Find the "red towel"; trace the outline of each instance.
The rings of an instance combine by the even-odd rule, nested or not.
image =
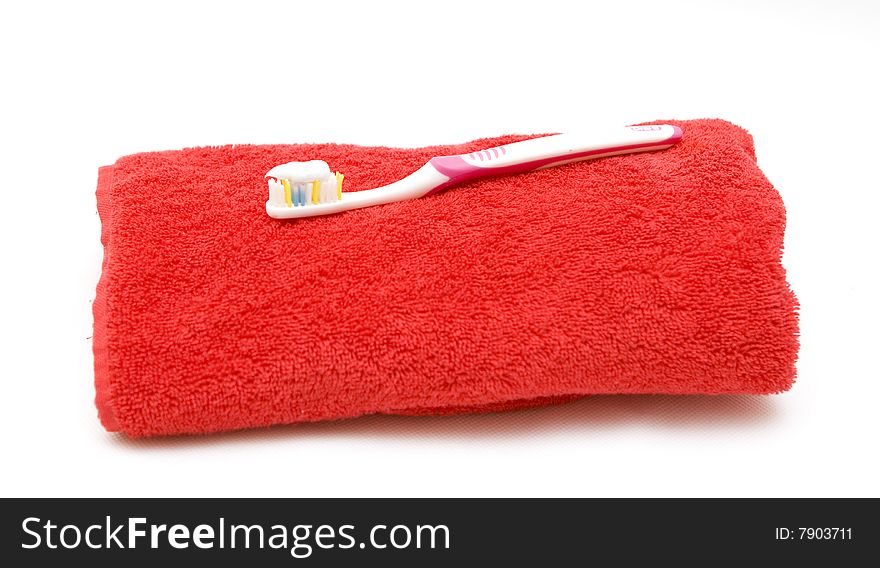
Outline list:
[[[685,131],[682,143],[666,151],[608,158],[468,184],[431,197],[319,218],[279,221],[266,216],[264,172],[280,162],[321,158],[346,175],[345,190],[369,189],[406,176],[433,156],[466,152],[529,138],[508,136],[447,147],[402,149],[331,145],[228,146],[132,155],[99,170],[97,195],[106,255],[94,305],[97,406],[105,428],[135,436],[199,433],[382,413],[409,414],[492,411],[559,401],[597,393],[776,393],[791,388],[798,345],[796,304],[780,262],[785,220],[784,203],[756,165],[752,139],[743,129],[721,120],[674,121]]]

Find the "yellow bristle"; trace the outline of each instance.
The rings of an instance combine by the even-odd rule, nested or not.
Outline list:
[[[319,204],[319,198],[320,182],[319,180],[315,180],[312,185],[312,200],[313,204]]]
[[[337,187],[337,198],[341,200],[342,190],[342,186],[344,178],[344,175],[339,172],[336,172],[335,177],[336,175]]]
[[[286,205],[289,207],[292,207],[292,200],[290,184],[289,180],[283,178],[281,181],[284,187],[284,193]]]

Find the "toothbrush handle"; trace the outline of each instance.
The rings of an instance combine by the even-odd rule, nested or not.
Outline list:
[[[432,189],[428,194],[432,194],[454,185],[477,178],[513,174],[572,162],[630,153],[660,150],[671,147],[681,139],[683,133],[679,127],[668,125],[647,125],[626,127],[601,133],[561,134],[531,139],[467,154],[437,157],[430,159],[431,166],[450,180]]]

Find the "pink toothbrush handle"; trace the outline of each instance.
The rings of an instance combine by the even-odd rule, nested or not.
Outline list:
[[[612,132],[580,134],[562,134],[537,138],[467,154],[431,158],[429,164],[450,180],[430,190],[426,196],[455,185],[478,178],[513,174],[572,162],[630,153],[662,150],[670,147],[681,139],[683,133],[679,127],[667,125],[629,126]]]

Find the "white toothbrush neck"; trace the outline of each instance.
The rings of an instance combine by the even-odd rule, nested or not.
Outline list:
[[[343,200],[351,206],[345,208],[355,208],[388,203],[421,197],[441,186],[450,182],[450,177],[440,172],[430,161],[413,173],[402,179],[387,185],[372,189],[360,191],[343,193]]]

